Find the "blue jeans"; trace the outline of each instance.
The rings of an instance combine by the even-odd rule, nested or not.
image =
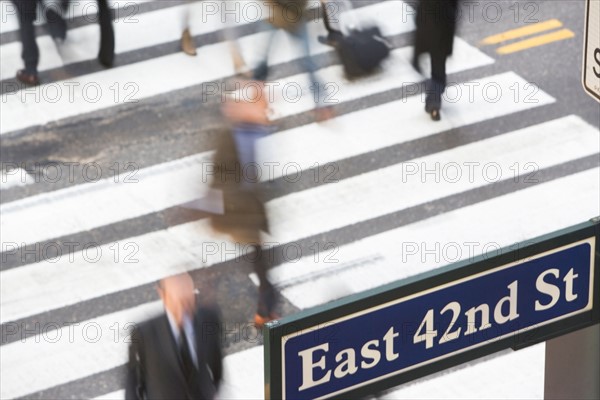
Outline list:
[[[317,67],[313,59],[310,54],[310,43],[308,34],[307,23],[302,22],[295,31],[287,32],[293,37],[302,45],[303,56],[300,60],[304,69],[309,75],[312,90],[317,90],[317,94],[316,98],[317,106],[322,106],[325,96],[325,88],[317,77],[316,73]],[[260,62],[254,71],[253,78],[257,80],[266,81],[268,76],[268,59],[275,35],[278,31],[275,27],[267,22],[262,22],[269,27],[269,36]]]

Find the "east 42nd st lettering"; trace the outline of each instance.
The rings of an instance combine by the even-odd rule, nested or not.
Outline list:
[[[329,382],[333,379],[340,379],[356,373],[360,370],[373,368],[381,362],[392,362],[400,357],[395,341],[400,336],[392,325],[382,337],[367,341],[358,348],[345,348],[333,355],[327,342],[298,352],[302,365],[302,383],[298,390],[303,391]],[[462,335],[466,336],[492,327],[492,317],[495,324],[501,325],[519,318],[518,305],[518,279],[507,285],[507,293],[494,304],[483,303],[465,310],[466,326],[455,326],[463,309],[458,301],[448,302],[438,314],[451,313],[451,321],[437,342],[438,332],[435,328],[436,309],[427,310],[413,338],[414,345],[424,342],[426,350],[457,339]],[[572,267],[562,278],[559,269],[551,268],[539,274],[535,282],[535,288],[540,296],[535,300],[534,309],[537,313],[554,307],[563,295],[567,303],[576,300],[578,296],[574,291],[574,281],[578,276]],[[327,369],[327,365],[334,365],[327,362],[327,357],[335,357],[335,368]]]

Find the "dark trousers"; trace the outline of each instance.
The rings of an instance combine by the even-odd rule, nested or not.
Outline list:
[[[273,312],[277,298],[275,290],[273,286],[267,278],[267,272],[270,265],[270,261],[267,252],[258,245],[254,246],[256,253],[253,262],[253,268],[259,280],[259,296],[257,310],[258,314],[264,317],[268,317]]]
[[[427,96],[426,99],[426,108],[428,112],[434,109],[441,109],[442,97],[447,84],[446,63],[447,56],[440,52],[430,52],[431,62],[431,79],[427,82],[426,91]]]
[[[22,53],[21,55],[25,65],[25,71],[29,74],[37,75],[37,68],[39,60],[39,50],[36,41],[34,22],[36,18],[37,7],[39,0],[12,0],[18,12],[20,37],[22,44]]]
[[[107,0],[97,0],[98,8],[98,20],[100,27],[100,49],[98,58],[101,64],[108,67],[113,66],[114,57],[115,39],[112,21],[112,13],[108,4]]]

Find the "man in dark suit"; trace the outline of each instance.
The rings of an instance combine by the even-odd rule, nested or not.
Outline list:
[[[426,93],[426,112],[430,114],[432,119],[436,121],[440,120],[441,99],[446,87],[446,58],[452,54],[454,35],[455,37],[458,0],[420,0],[417,9],[415,42],[413,60],[413,65],[420,73],[419,56],[423,53],[429,53],[431,60],[431,79],[427,82]]]
[[[193,281],[187,273],[160,280],[158,291],[164,303],[165,313],[141,324],[134,329],[129,352],[129,359],[126,389],[126,399],[152,399],[187,400],[214,399],[222,376],[222,364],[220,319],[217,309],[196,306]]]

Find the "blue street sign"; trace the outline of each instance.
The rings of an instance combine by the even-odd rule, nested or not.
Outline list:
[[[527,255],[525,259],[491,266],[487,260],[481,262],[487,268],[450,279],[441,279],[437,285],[422,285],[420,290],[381,302],[369,301],[367,307],[360,307],[360,299],[352,308],[352,312],[337,313],[335,318],[307,318],[319,323],[309,324],[301,319],[286,325],[285,321],[267,326],[268,331],[279,328],[279,335],[268,332],[268,383],[281,392],[267,394],[272,398],[295,399],[312,399],[344,396],[365,387],[376,387],[378,382],[387,381],[388,387],[399,377],[411,371],[430,367],[476,349],[499,350],[498,344],[507,343],[503,348],[522,342],[534,329],[540,339],[546,326],[558,326],[560,321],[593,311],[594,305],[594,279],[596,244],[596,235],[588,237],[545,251]],[[273,385],[275,375],[280,383]]]

